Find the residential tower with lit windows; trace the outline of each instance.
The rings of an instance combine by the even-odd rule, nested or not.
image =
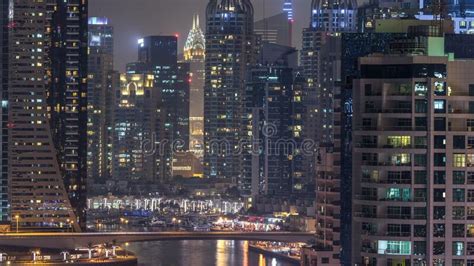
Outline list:
[[[111,171],[110,167],[111,161],[108,154],[110,149],[111,141],[110,143],[112,129],[110,123],[111,107],[113,103],[111,95],[113,92],[110,87],[110,83],[109,76],[113,70],[113,28],[108,19],[104,17],[89,17],[89,44],[88,67],[88,127],[87,166],[88,168],[87,175],[91,185],[95,183],[105,183],[106,179],[110,177]]]
[[[241,124],[243,112],[243,95],[247,69],[255,60],[255,48],[256,38],[253,31],[253,23],[254,11],[250,0],[210,0],[207,6],[206,15],[206,45],[204,103],[204,141],[205,145],[204,166],[204,175],[209,178],[217,178],[226,179],[236,184],[241,173],[240,164],[239,142],[241,138]]]
[[[10,219],[12,226],[20,231],[64,231],[68,230],[81,231],[75,213],[68,196],[53,140],[48,113],[47,99],[48,95],[47,79],[48,67],[48,55],[47,46],[49,42],[47,32],[47,7],[45,1],[15,0],[10,2],[9,27],[9,40],[1,45],[8,45],[8,64],[2,67],[8,67],[7,92],[3,91],[2,106],[8,108],[9,121],[6,128],[8,135],[8,160],[2,158],[3,163],[8,162],[8,203]],[[75,202],[78,207],[79,202]]]
[[[86,217],[87,187],[86,181],[87,177],[87,101],[88,31],[88,0],[44,0],[47,8],[46,15],[45,35],[47,36],[47,44],[45,48],[48,53],[48,62],[46,63],[48,80],[48,110],[50,117],[50,124],[54,144],[57,150],[61,169],[68,195],[76,213],[80,227],[85,228]]]
[[[359,59],[360,78],[354,81],[353,102],[353,196],[352,262],[365,265],[472,265],[474,252],[474,242],[470,241],[474,234],[474,169],[474,136],[472,132],[474,124],[474,78],[470,72],[474,65],[474,60],[454,59],[452,54],[446,56],[443,49],[444,39],[440,37],[422,37],[428,46],[418,43],[416,54],[406,52],[407,42],[403,42],[405,54],[371,55]],[[420,56],[421,47],[427,48]]]

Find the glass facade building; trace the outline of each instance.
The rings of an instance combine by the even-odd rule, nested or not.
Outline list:
[[[87,174],[90,184],[97,183],[104,183],[111,175],[111,159],[108,154],[110,153],[111,135],[112,130],[110,118],[112,100],[110,96],[113,92],[109,85],[109,76],[113,70],[113,28],[108,19],[101,17],[89,17],[89,35],[88,76],[88,124],[87,135],[88,139],[87,156],[87,165],[88,169]]]
[[[48,106],[51,123],[50,123],[54,144],[58,152],[59,161],[66,188],[70,199],[81,227],[85,229],[86,216],[85,211],[87,203],[87,105],[88,27],[88,2],[81,0],[53,0],[44,1],[47,9],[45,13],[47,22],[45,33],[47,37],[49,61],[45,63],[49,70],[47,74],[49,79],[48,92]]]
[[[204,177],[226,179],[236,185],[241,174],[240,165],[240,155],[238,151],[241,138],[241,124],[243,112],[242,108],[244,88],[248,66],[255,62],[255,50],[256,38],[253,31],[253,6],[249,0],[210,0],[206,12],[206,47],[204,103],[204,141],[205,145],[204,166]]]

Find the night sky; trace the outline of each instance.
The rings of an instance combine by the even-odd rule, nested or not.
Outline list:
[[[142,36],[151,35],[173,35],[177,33],[180,35],[179,41],[181,50],[189,30],[192,25],[192,20],[193,14],[199,13],[201,17],[201,23],[204,31],[204,13],[208,0],[89,0],[89,16],[106,16],[111,20],[115,32],[114,36],[115,40],[115,66],[117,70],[123,71],[126,63],[136,61],[137,39]],[[296,19],[293,38],[295,45],[299,47],[301,42],[301,31],[309,22],[311,0],[294,0],[295,10],[295,19]],[[282,7],[284,0],[252,0],[255,10],[255,18],[258,19],[279,13]]]

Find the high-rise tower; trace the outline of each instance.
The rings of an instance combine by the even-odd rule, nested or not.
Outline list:
[[[240,174],[240,157],[238,153],[241,130],[243,95],[247,66],[255,60],[255,36],[253,32],[253,19],[254,11],[250,0],[211,0],[208,4],[206,14],[206,70],[204,107],[205,121],[205,166],[205,176],[212,178],[224,178],[236,182]]]
[[[47,59],[48,30],[46,18],[46,5],[45,1],[15,0],[10,2],[9,28],[10,34],[8,44],[9,53],[8,68],[8,98],[2,98],[2,107],[8,106],[9,113],[8,132],[9,149],[8,154],[9,195],[11,220],[20,226],[20,230],[68,230],[72,227],[76,231],[80,230],[75,214],[68,199],[57,158],[48,117],[46,77],[48,64]]]
[[[9,60],[9,21],[10,23],[9,14],[9,1],[3,0],[0,3],[0,92],[0,99],[2,103],[0,117],[1,132],[0,137],[1,137],[0,152],[0,172],[1,192],[0,196],[1,200],[0,209],[0,224],[8,226],[10,217],[9,209],[8,196],[9,191],[8,186],[8,125],[9,121],[8,114],[8,104],[2,104],[4,103],[8,103],[8,88],[9,66],[8,68]]]
[[[89,40],[88,75],[88,146],[87,154],[88,158],[87,164],[88,166],[87,177],[91,184],[97,182],[104,183],[106,178],[110,177],[110,159],[107,155],[109,147],[111,135],[111,130],[110,119],[106,119],[110,116],[112,101],[110,95],[115,92],[110,91],[108,77],[113,70],[113,27],[109,23],[108,18],[92,17],[89,20]]]
[[[301,55],[301,64],[304,76],[307,80],[306,90],[307,94],[305,101],[308,107],[307,122],[307,134],[306,136],[324,143],[329,143],[333,141],[333,97],[334,94],[329,87],[320,86],[322,82],[333,82],[327,78],[324,68],[323,61],[320,57],[320,50],[328,36],[336,33],[356,31],[356,4],[355,0],[313,0],[311,8],[311,18],[310,27],[303,30],[303,41]]]
[[[471,76],[474,60],[459,60],[445,55],[445,50],[436,48],[442,47],[442,38],[428,37],[427,50],[420,55],[422,44],[414,42],[417,51],[416,55],[372,55],[359,59],[360,78],[354,81],[353,94],[354,103],[353,132],[353,205],[352,264],[379,265],[409,264],[414,265],[468,265],[474,263],[471,257],[473,232],[474,192],[472,188],[474,157],[472,150],[474,139],[472,133],[474,122],[472,118],[474,89],[474,80]],[[435,49],[430,48],[430,44],[434,44]],[[407,48],[405,41],[402,47]]]
[[[316,220],[318,221],[315,247],[318,258],[318,263],[327,263],[333,265],[344,264],[341,258],[341,246],[344,252],[344,238],[342,232],[344,224],[341,199],[344,193],[342,186],[345,176],[343,176],[340,162],[342,145],[341,140],[342,105],[341,98],[342,93],[341,86],[341,45],[340,34],[346,32],[354,32],[356,28],[356,0],[313,0],[311,6],[309,27],[303,30],[303,45],[301,53],[301,64],[303,75],[306,80],[305,86],[304,103],[306,107],[306,114],[303,130],[304,136],[318,143],[319,149],[305,160],[306,178],[310,179],[314,178],[316,183]]]
[[[46,16],[47,23],[45,34],[49,36],[47,49],[49,53],[48,72],[49,79],[48,104],[49,113],[51,117],[51,126],[54,144],[58,152],[59,161],[66,188],[70,199],[80,223],[81,227],[85,228],[86,188],[87,165],[87,73],[88,23],[88,0],[48,0]]]
[[[193,17],[193,25],[190,31],[184,47],[184,61],[190,63],[190,105],[189,109],[190,139],[189,149],[198,157],[202,157],[204,152],[204,143],[203,136],[204,126],[203,122],[204,118],[204,89],[205,69],[204,65],[205,55],[205,37],[200,27],[199,15],[198,16]]]

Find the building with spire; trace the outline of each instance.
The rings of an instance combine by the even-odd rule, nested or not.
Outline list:
[[[188,35],[184,48],[184,61],[190,64],[190,99],[189,116],[190,132],[189,149],[198,157],[202,157],[204,153],[204,142],[203,138],[204,124],[204,91],[205,69],[204,65],[205,57],[205,36],[200,26],[199,14],[193,17],[193,25]]]
[[[203,32],[200,26],[200,22],[199,15],[195,15],[193,18],[193,25],[188,35],[184,48],[184,60],[187,61],[199,60],[203,60],[205,55],[205,37]]]
[[[204,160],[204,175],[209,178],[225,179],[236,184],[241,174],[240,165],[239,142],[241,138],[241,130],[243,94],[248,66],[254,62],[256,57],[256,36],[253,30],[254,9],[250,0],[210,0],[207,6],[206,15],[206,32],[205,85],[204,90],[205,94],[204,103],[204,134],[205,151]]]

